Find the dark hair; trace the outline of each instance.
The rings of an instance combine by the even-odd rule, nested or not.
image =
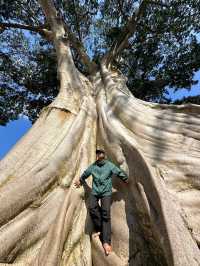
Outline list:
[[[102,152],[105,156],[105,151],[101,149],[97,149],[96,152],[96,154],[102,154]]]

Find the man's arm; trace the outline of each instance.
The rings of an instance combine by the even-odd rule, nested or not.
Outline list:
[[[91,164],[82,174],[79,179],[79,180],[82,186],[83,182],[84,184],[85,179],[89,177],[91,174]]]
[[[111,170],[113,174],[117,175],[123,182],[128,183],[128,177],[126,173],[124,172],[126,171],[124,171],[112,163],[112,167],[113,166]]]

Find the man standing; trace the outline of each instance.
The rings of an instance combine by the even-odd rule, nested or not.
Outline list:
[[[119,177],[124,183],[128,184],[128,178],[127,174],[113,163],[105,158],[105,152],[102,150],[96,150],[96,161],[93,163],[84,171],[79,180],[76,180],[74,184],[77,188],[81,186],[85,181],[85,179],[91,175],[93,176],[92,189],[89,200],[89,212],[94,224],[95,230],[100,237],[106,254],[107,256],[112,251],[111,246],[111,222],[110,211],[112,192],[112,176],[113,174]],[[99,198],[101,201],[101,206],[99,206]]]

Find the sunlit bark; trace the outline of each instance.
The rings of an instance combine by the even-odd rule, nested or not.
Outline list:
[[[200,128],[199,121],[200,117],[199,106],[193,105],[172,106],[145,102],[135,98],[129,92],[125,85],[125,79],[116,72],[109,70],[103,65],[101,69],[90,81],[81,75],[77,75],[90,94],[84,97],[76,115],[57,101],[56,108],[53,103],[42,112],[38,120],[24,137],[0,163],[1,182],[0,193],[1,197],[0,214],[0,260],[2,264],[9,263],[16,265],[78,265],[107,265],[147,265],[196,265],[200,264],[199,245],[199,179],[198,175],[199,171],[200,142],[199,138]],[[91,162],[95,160],[95,147],[103,147],[106,151],[108,156],[128,173],[130,178],[130,184],[128,188],[117,178],[113,178],[113,200],[111,209],[112,221],[112,239],[113,253],[106,258],[99,240],[91,237],[92,225],[87,208],[87,201],[90,191],[89,187],[78,189],[74,187],[73,182]],[[90,176],[88,183],[91,188],[91,180]]]
[[[125,78],[118,72],[106,67],[105,63],[101,63],[100,70],[96,69],[90,79],[82,75],[75,67],[70,50],[68,41],[65,36],[65,29],[61,21],[56,18],[56,12],[49,1],[41,0],[44,11],[50,22],[58,61],[58,77],[60,81],[60,90],[55,100],[41,112],[40,116],[33,126],[0,163],[0,265],[30,266],[71,266],[80,265],[95,266],[156,265],[195,266],[200,264],[200,229],[199,194],[200,182],[199,176],[200,138],[200,107],[192,104],[176,106],[152,103],[140,100],[131,95],[127,87]],[[93,225],[88,212],[88,196],[91,190],[92,176],[87,179],[88,185],[77,189],[73,183],[95,158],[95,151],[97,147],[104,148],[109,158],[127,172],[130,182],[128,188],[117,178],[113,176],[113,190],[111,211],[112,239],[113,252],[109,256],[105,256],[99,239],[91,236]]]

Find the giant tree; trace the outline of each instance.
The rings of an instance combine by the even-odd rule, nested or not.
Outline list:
[[[139,92],[144,93],[143,86],[151,92],[147,96],[160,97],[166,85],[179,86],[192,83],[193,72],[199,68],[199,48],[193,31],[199,31],[199,1],[141,1],[139,5],[136,1],[62,1],[40,0],[39,4],[34,1],[10,1],[11,20],[6,22],[4,13],[1,25],[2,32],[9,28],[27,29],[40,35],[53,45],[56,53],[58,88],[56,83],[54,87],[58,94],[42,111],[32,127],[0,163],[0,265],[43,265],[47,266],[68,265],[192,265],[200,265],[200,225],[199,202],[200,112],[200,107],[194,104],[170,105],[141,100],[133,95],[130,88],[139,82]],[[130,180],[129,188],[123,186],[119,179],[113,177],[113,192],[111,212],[112,220],[112,240],[113,252],[106,258],[99,240],[91,237],[93,226],[87,210],[88,198],[92,181],[90,176],[88,183],[79,189],[74,187],[74,181],[95,158],[95,151],[97,147],[105,148],[108,157],[128,173]],[[93,34],[102,36],[100,46],[94,51],[84,45],[83,39],[90,29],[90,24],[94,21],[99,26]],[[6,48],[2,52],[3,62],[9,62],[13,79],[30,88],[34,92],[37,88],[37,84],[28,83],[18,75],[17,65],[7,57]],[[166,48],[170,46],[167,40],[181,41],[177,45],[177,60],[173,63],[173,57]],[[14,19],[19,2],[26,3],[21,11],[26,24],[16,23]],[[140,53],[134,53],[139,39],[142,47],[149,47],[153,56],[150,61],[139,46]],[[5,101],[5,92],[13,89],[3,82],[1,101]],[[140,35],[140,30],[146,26],[151,33],[152,37]],[[157,53],[158,43],[164,58],[160,61]],[[42,89],[44,93],[51,90],[47,81]],[[186,63],[184,57],[188,58],[192,50],[193,59]],[[25,92],[18,88],[19,95],[24,96]],[[102,38],[107,26],[111,27]],[[103,15],[100,20],[99,11],[100,7]],[[88,20],[91,16],[95,16],[95,20]],[[153,21],[157,28],[151,27]],[[56,66],[50,63],[49,68]],[[112,13],[118,9],[117,15]],[[104,21],[108,23],[102,28]],[[157,35],[157,43],[153,42]],[[52,78],[46,74],[46,79]],[[177,71],[176,76],[170,78]],[[2,120],[6,120],[2,113]]]

